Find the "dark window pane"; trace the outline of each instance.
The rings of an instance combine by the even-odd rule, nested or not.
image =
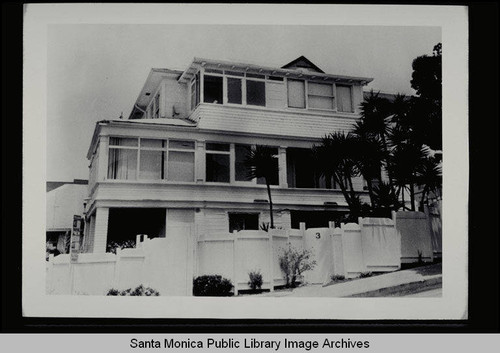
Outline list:
[[[229,155],[225,154],[214,154],[206,153],[206,181],[211,182],[229,182]]]
[[[251,147],[246,145],[235,145],[235,181],[248,181],[247,175],[249,171],[245,164],[245,160],[247,159],[249,152],[250,154]]]
[[[204,102],[222,104],[223,90],[222,77],[206,75],[204,77]]]
[[[243,103],[242,102],[242,94],[241,79],[233,78],[229,78],[228,76],[227,81],[227,89],[228,103],[239,104]]]
[[[206,143],[206,150],[215,151],[229,151],[230,149],[230,148],[229,144],[219,143]]]
[[[245,230],[259,230],[259,214],[238,214],[229,214],[229,232]]]
[[[278,148],[270,148],[271,152],[274,156],[273,161],[273,167],[271,171],[270,170],[269,180],[268,180],[270,185],[279,185],[279,167],[278,152]],[[265,179],[266,178],[260,177],[262,178],[257,178],[257,184],[266,184]]]
[[[266,106],[265,93],[265,82],[248,80],[246,81],[247,93],[247,104],[249,105]]]

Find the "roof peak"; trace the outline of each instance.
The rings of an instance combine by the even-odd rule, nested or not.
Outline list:
[[[301,55],[301,56],[281,67],[281,68],[301,70],[310,71],[322,73],[326,73],[303,55]]]

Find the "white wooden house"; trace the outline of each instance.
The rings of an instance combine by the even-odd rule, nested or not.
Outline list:
[[[282,67],[273,67],[195,58],[185,71],[152,69],[136,101],[128,119],[106,120],[97,122],[87,157],[90,164],[84,247],[87,252],[104,253],[108,242],[135,238],[137,234],[146,234],[150,237],[168,237],[171,226],[190,225],[196,235],[213,236],[243,229],[258,229],[261,224],[270,222],[266,188],[262,180],[247,180],[244,162],[248,149],[256,144],[274,147],[279,171],[273,181],[272,190],[276,226],[283,229],[297,228],[301,221],[309,226],[324,227],[347,211],[345,200],[333,182],[315,175],[308,153],[314,144],[319,144],[322,137],[333,131],[350,130],[359,116],[359,105],[364,97],[362,89],[372,78],[343,76],[325,73],[303,56]],[[363,194],[363,180],[355,181],[355,188]]]

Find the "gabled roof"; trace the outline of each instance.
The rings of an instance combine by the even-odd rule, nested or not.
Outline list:
[[[304,68],[309,70],[307,71],[312,71],[316,72],[323,73],[325,72],[322,70],[308,59],[304,56],[300,56],[300,57],[281,67],[284,68],[288,69],[292,69],[299,68],[297,69]]]

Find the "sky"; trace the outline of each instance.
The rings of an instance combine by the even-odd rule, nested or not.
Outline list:
[[[410,85],[412,60],[421,55],[431,55],[433,46],[441,41],[441,31],[440,27],[384,26],[280,25],[198,25],[194,24],[162,25],[134,24],[49,24],[47,35],[47,158],[46,181],[71,181],[75,179],[88,179],[88,161],[86,157],[96,122],[100,120],[117,118],[123,113],[124,117],[128,117],[151,68],[186,69],[194,57],[225,60],[275,67],[279,67],[303,55],[327,73],[333,74],[370,77],[374,79],[365,89],[391,93],[415,94]]]

